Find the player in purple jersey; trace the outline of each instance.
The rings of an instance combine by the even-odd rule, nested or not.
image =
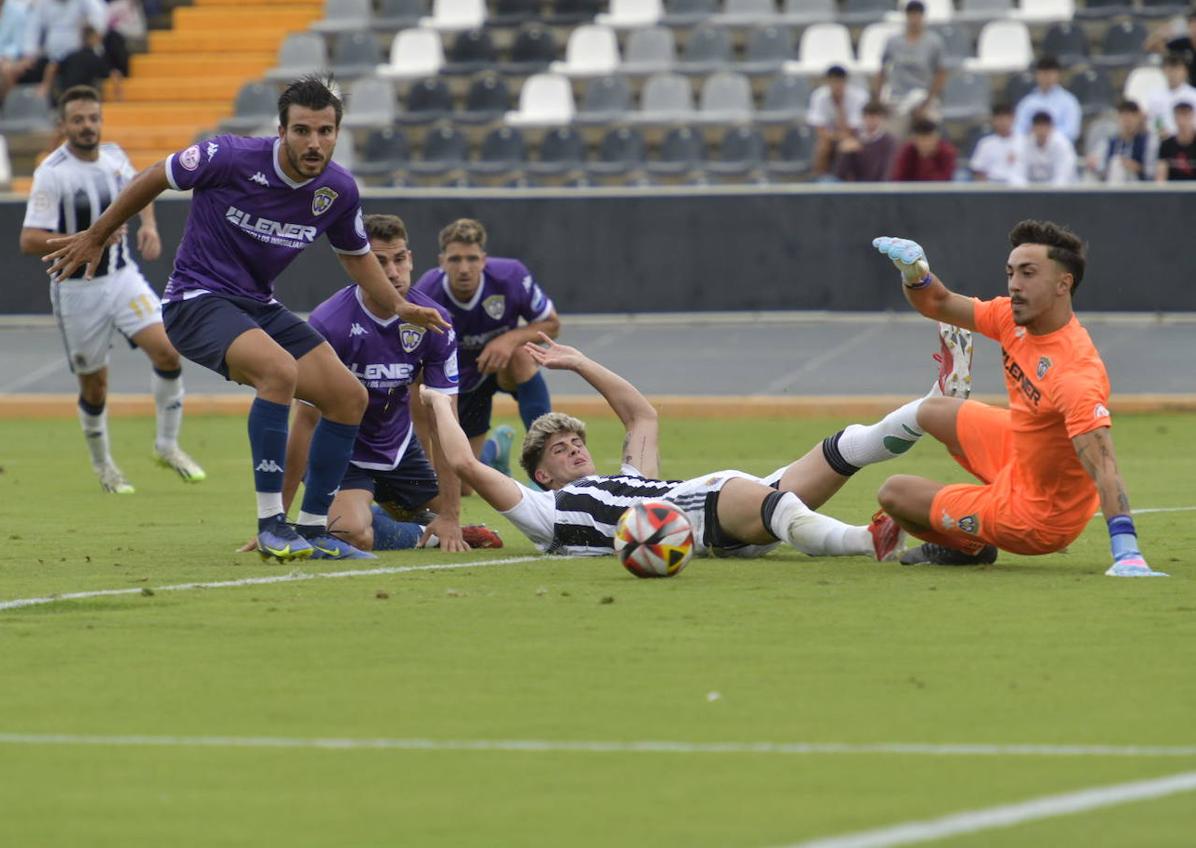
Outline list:
[[[552,301],[546,296],[521,261],[488,256],[485,252],[487,233],[480,221],[462,218],[445,227],[439,235],[440,248],[439,267],[426,272],[414,287],[448,310],[458,337],[461,392],[458,399],[460,422],[474,450],[487,463],[509,475],[509,455],[513,432],[506,426],[496,429],[494,439],[485,439],[490,427],[494,393],[501,390],[515,396],[525,428],[551,408],[548,390],[536,363],[523,350],[524,343],[537,340],[541,332],[556,339],[561,326]]]
[[[192,208],[164,299],[164,321],[170,341],[186,357],[258,392],[247,420],[257,499],[259,553],[279,559],[369,557],[326,531],[327,512],[348,462],[369,395],[318,333],[273,298],[273,281],[301,250],[325,233],[351,279],[368,292],[384,316],[399,315],[404,322],[438,331],[449,326],[437,310],[406,302],[388,281],[366,240],[357,187],[350,173],[331,161],[343,113],[341,101],[325,81],[311,75],[291,83],[279,98],[279,135],[275,139],[220,136],[181,151],[139,173],[101,217],[78,234],[52,243],[60,246],[46,257],[51,277],[59,280],[86,266],[85,279],[92,275],[107,239],[127,220],[166,189],[193,189]],[[295,528],[287,524],[282,501],[290,401],[297,397],[316,405],[323,417],[311,441],[304,498]]]
[[[362,550],[409,548],[425,544],[434,534],[443,550],[458,552],[477,547],[502,547],[498,535],[484,526],[461,528],[459,521],[460,486],[457,478],[433,443],[431,463],[414,432],[413,412],[423,413],[423,406],[411,407],[409,389],[417,383],[455,398],[458,390],[457,352],[454,332],[437,335],[394,318],[380,318],[378,304],[359,286],[347,286],[320,304],[311,314],[308,322],[320,332],[369,393],[369,403],[359,428],[352,458],[329,511],[329,530]],[[404,223],[396,215],[365,215],[364,223],[371,248],[395,289],[414,303],[436,307],[420,293],[409,293],[413,260]],[[303,474],[309,444],[321,414],[310,404],[299,404],[291,425],[283,490],[284,506],[289,508]],[[426,509],[436,513],[421,524],[395,521],[395,514],[406,518]],[[371,509],[375,500],[383,509]]]

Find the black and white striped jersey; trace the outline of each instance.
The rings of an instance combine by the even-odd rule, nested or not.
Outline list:
[[[552,539],[545,553],[570,556],[603,555],[613,552],[615,530],[619,519],[628,508],[644,500],[664,498],[682,482],[651,479],[630,474],[584,477],[553,493],[555,505]]]

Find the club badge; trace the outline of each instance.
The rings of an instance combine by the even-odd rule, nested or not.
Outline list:
[[[327,187],[323,187],[315,191],[312,201],[312,214],[318,216],[323,214],[330,208],[337,197],[338,193]]]
[[[1036,372],[1038,379],[1043,379],[1053,363],[1051,359],[1044,355],[1038,360]]]
[[[505,313],[505,295],[493,295],[483,300],[482,305],[484,310],[493,320],[500,320]]]
[[[402,324],[399,328],[399,336],[402,349],[407,353],[413,353],[419,346],[426,332],[425,328],[410,324]]]

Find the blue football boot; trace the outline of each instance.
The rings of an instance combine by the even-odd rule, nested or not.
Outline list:
[[[299,530],[300,535],[312,548],[311,559],[334,560],[363,559],[377,559],[374,554],[359,549],[334,535],[324,528],[310,528],[304,527]]]
[[[499,472],[507,476],[511,476],[510,456],[515,434],[513,428],[507,425],[501,425],[493,430],[493,434],[485,441],[482,452],[482,461]]]
[[[291,525],[286,522],[285,515],[280,514],[259,523],[259,531],[257,535],[258,551],[263,561],[273,558],[281,562],[312,557],[314,550],[313,546],[298,533]]]

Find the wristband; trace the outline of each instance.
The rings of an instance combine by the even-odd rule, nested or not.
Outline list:
[[[1110,538],[1112,554],[1115,560],[1131,553],[1140,555],[1140,550],[1133,521],[1129,515],[1117,515],[1107,519],[1107,525]]]
[[[920,289],[929,286],[932,281],[931,275],[928,272],[921,280],[912,284],[902,281],[906,288],[913,289]]]

